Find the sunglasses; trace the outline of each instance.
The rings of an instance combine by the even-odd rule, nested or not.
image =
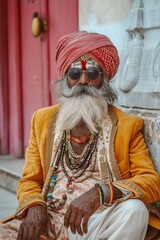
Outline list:
[[[80,79],[83,72],[85,72],[88,79],[89,78],[91,80],[97,80],[99,77],[103,72],[98,69],[99,68],[95,68],[91,67],[93,68],[89,68],[86,70],[82,70],[78,68],[71,68],[67,73],[70,79],[74,80],[78,80]]]

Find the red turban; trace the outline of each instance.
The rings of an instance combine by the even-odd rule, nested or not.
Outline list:
[[[95,33],[81,32],[75,32],[66,35],[62,37],[59,41],[57,45],[56,52],[56,59],[58,71],[62,77],[64,76],[67,70],[72,63],[84,54],[89,53],[92,59],[96,61],[102,68],[106,74],[109,81],[116,74],[119,64],[119,60],[118,53],[116,48],[110,40],[109,38],[102,34]]]

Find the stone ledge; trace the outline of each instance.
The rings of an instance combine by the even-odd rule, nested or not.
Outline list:
[[[18,181],[20,177],[20,175],[18,174],[13,173],[15,172],[10,171],[7,169],[1,167],[0,170],[0,187],[1,187],[10,191],[14,193],[16,193],[16,189]]]
[[[160,174],[160,111],[151,111],[140,109],[134,109],[121,107],[123,111],[127,112],[127,113],[141,117],[144,121],[143,133],[144,135],[145,141],[150,151],[150,154],[152,158],[153,162],[158,173]]]

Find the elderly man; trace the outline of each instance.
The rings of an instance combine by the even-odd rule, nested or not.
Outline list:
[[[117,72],[119,61],[117,50],[109,38],[102,34],[82,32],[75,32],[62,37],[58,43],[56,53],[56,59],[58,70],[62,78],[57,83],[57,90],[59,97],[59,105],[41,109],[34,113],[32,121],[30,140],[26,153],[26,163],[23,169],[23,173],[18,185],[17,192],[19,204],[15,217],[17,219],[1,225],[1,239],[13,239],[24,240],[47,239],[96,240],[100,239],[119,240],[145,240],[148,224],[157,225],[159,220],[150,217],[146,205],[160,199],[160,177],[155,170],[141,132],[143,121],[138,117],[129,115],[112,105],[116,99],[116,95],[109,85],[109,82]]]

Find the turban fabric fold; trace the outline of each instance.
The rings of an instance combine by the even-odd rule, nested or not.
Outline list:
[[[118,53],[116,48],[108,37],[102,34],[95,33],[81,32],[75,32],[66,35],[62,37],[59,41],[57,45],[56,52],[56,59],[57,67],[59,74],[63,77],[66,73],[70,65],[84,54],[89,53],[92,59],[96,61],[102,68],[106,74],[109,81],[116,74],[119,64],[119,60]]]

